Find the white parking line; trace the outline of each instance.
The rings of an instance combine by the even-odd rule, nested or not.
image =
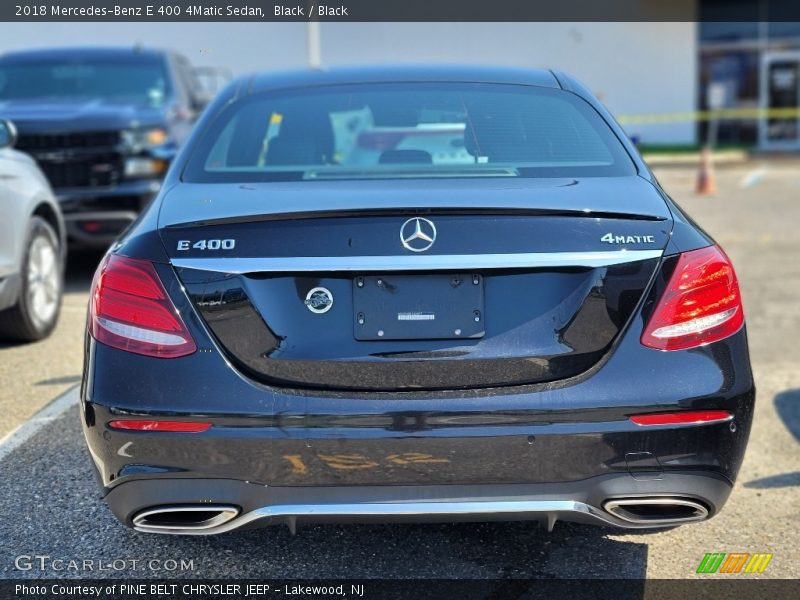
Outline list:
[[[742,188],[751,187],[760,183],[769,172],[770,171],[767,167],[762,165],[762,166],[750,171],[742,177],[739,183],[739,187]]]
[[[0,439],[0,462],[13,451],[24,443],[42,428],[47,425],[67,410],[78,403],[78,386],[75,385],[40,410],[27,421],[23,423]]]

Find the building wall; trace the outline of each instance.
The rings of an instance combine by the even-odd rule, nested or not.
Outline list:
[[[575,75],[602,98],[615,115],[690,111],[696,107],[697,56],[696,23],[321,23],[320,28],[322,59],[327,66],[381,62],[417,63],[422,62],[500,64],[516,66],[557,68]],[[194,63],[227,67],[236,73],[275,68],[303,67],[306,63],[306,23],[103,23],[63,23],[14,24],[0,23],[0,51],[47,45],[132,44],[173,48],[187,55]],[[692,143],[696,137],[693,123],[676,123],[668,125],[633,126],[628,131],[645,143]]]
[[[625,115],[690,111],[696,108],[697,86],[696,66],[697,56],[696,23],[393,23],[364,25],[345,23],[323,25],[321,35],[323,58],[327,64],[357,64],[373,58],[389,62],[444,62],[498,64],[526,67],[556,68],[574,75],[599,96],[615,115]],[[644,143],[692,143],[696,136],[694,123],[672,123],[668,125],[637,126],[629,128],[629,134],[638,136]]]

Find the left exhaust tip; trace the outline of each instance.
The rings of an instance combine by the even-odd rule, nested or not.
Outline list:
[[[211,505],[199,504],[197,505],[176,505],[155,507],[139,512],[133,519],[133,527],[138,531],[153,533],[184,534],[201,534],[208,530],[215,528],[236,518],[241,510],[237,507],[228,505]]]

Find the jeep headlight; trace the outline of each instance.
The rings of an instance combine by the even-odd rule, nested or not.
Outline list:
[[[162,128],[144,128],[142,129],[127,130],[122,132],[122,140],[125,145],[130,151],[135,153],[154,148],[166,144],[169,140],[169,136],[166,130]]]
[[[121,138],[127,155],[124,160],[124,174],[125,178],[157,177],[162,175],[166,172],[173,149],[170,148],[170,141],[168,132],[164,129],[159,127],[152,128],[140,128],[122,131]]]
[[[124,173],[125,177],[145,177],[161,175],[167,170],[167,161],[160,159],[139,156],[126,158],[124,162]]]

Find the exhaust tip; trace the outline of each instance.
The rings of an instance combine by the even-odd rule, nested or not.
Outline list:
[[[625,521],[638,524],[665,525],[705,520],[709,513],[707,508],[701,503],[692,499],[676,497],[651,497],[649,498],[628,498],[608,500],[604,505],[605,510],[611,514]]]
[[[216,527],[234,519],[239,513],[239,507],[225,505],[183,505],[161,506],[147,509],[137,514],[133,519],[133,525],[136,530],[145,532],[166,533],[186,533],[199,532]]]

